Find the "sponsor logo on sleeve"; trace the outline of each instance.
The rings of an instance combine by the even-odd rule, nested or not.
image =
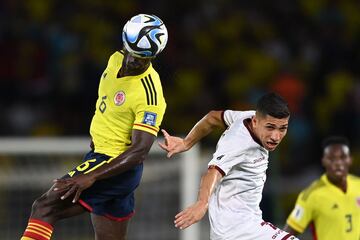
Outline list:
[[[221,160],[225,155],[221,155],[216,158],[217,160]]]
[[[145,112],[143,121],[141,122],[143,123],[151,126],[155,126],[156,124],[156,122],[157,114],[152,112]]]

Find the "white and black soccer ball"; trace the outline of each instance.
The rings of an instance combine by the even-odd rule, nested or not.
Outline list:
[[[149,57],[154,57],[158,54],[165,48],[168,38],[168,33],[166,28],[164,24],[161,19],[154,15],[142,14],[138,14],[130,19],[125,25],[123,29],[122,36],[123,43],[126,50],[132,54],[138,57],[148,58]]]

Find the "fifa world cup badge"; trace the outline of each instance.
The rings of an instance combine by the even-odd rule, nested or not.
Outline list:
[[[144,114],[144,118],[142,122],[143,123],[151,126],[155,126],[156,124],[156,122],[157,114],[152,112],[145,112]]]
[[[119,106],[123,104],[125,101],[125,93],[122,91],[120,91],[116,93],[114,97],[114,101],[115,105]]]

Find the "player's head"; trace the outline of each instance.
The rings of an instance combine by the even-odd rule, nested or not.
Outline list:
[[[154,58],[158,54],[165,48],[168,38],[168,33],[166,28],[164,24],[160,18],[154,15],[143,14],[139,14],[132,17],[125,25],[123,29],[122,36],[123,43],[124,47],[128,52],[137,57],[142,58]]]
[[[349,168],[352,162],[350,152],[350,148],[348,139],[344,137],[338,136],[332,136],[325,139],[324,140],[322,145],[323,151],[322,163],[326,171],[328,178],[336,182],[340,181],[348,174]]]
[[[123,51],[124,56],[122,64],[122,67],[123,71],[130,75],[137,75],[143,73],[149,66],[151,62],[151,58],[140,58],[135,56],[129,52],[125,49]]]
[[[272,151],[276,148],[286,134],[287,132],[288,124],[290,113],[287,102],[283,98],[278,95],[274,93],[269,93],[262,96],[257,103],[256,111],[256,115],[252,120],[252,124],[254,131],[256,135],[259,139],[262,144],[267,150]]]

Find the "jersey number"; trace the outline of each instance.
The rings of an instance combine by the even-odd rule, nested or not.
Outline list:
[[[78,166],[77,165],[76,170],[71,171],[68,173],[71,178],[76,172],[76,171],[81,172],[85,171],[86,170],[90,167],[90,163],[95,162],[96,162],[96,159],[92,159],[88,160],[84,162]]]
[[[352,230],[352,215],[351,214],[347,214],[346,216],[345,214],[345,217],[348,223],[348,229],[347,227],[346,232],[351,232]]]

